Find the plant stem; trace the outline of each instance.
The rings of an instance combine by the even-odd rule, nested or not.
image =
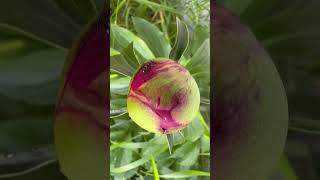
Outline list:
[[[154,174],[154,180],[160,180],[158,169],[153,155],[151,155],[151,161]]]
[[[316,135],[320,135],[320,131],[316,130],[310,130],[302,128],[290,126],[289,129],[289,130],[303,133]]]
[[[205,134],[209,136],[210,136],[210,130],[207,124],[206,123],[206,122],[200,112],[199,110],[197,114],[199,118],[205,129]]]
[[[29,169],[18,172],[7,174],[0,174],[0,179],[5,178],[11,178],[24,175],[35,171],[41,168],[56,162],[57,160],[58,159],[54,158],[39,164]]]

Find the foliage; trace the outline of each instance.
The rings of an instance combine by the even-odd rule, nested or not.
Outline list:
[[[280,170],[282,170],[279,176],[277,171],[272,179],[319,179],[320,175],[318,169],[320,165],[318,160],[319,156],[319,138],[320,127],[319,100],[319,61],[320,55],[318,50],[319,46],[320,28],[318,21],[320,14],[318,8],[320,4],[318,0],[285,0],[281,1],[275,0],[268,1],[258,0],[246,0],[242,1],[230,0],[217,0],[220,5],[224,5],[233,12],[241,17],[242,21],[249,26],[259,40],[269,53],[277,67],[285,86],[288,99],[290,119],[289,132],[284,156],[279,163]],[[297,164],[296,159],[304,159],[303,164],[301,161]],[[308,174],[302,167],[309,169]],[[306,160],[310,158],[315,160]]]
[[[135,177],[139,177],[143,179],[157,178],[161,177],[166,178],[182,178],[193,177],[193,179],[207,179],[209,174],[210,144],[210,134],[208,126],[209,122],[209,94],[210,90],[209,81],[209,64],[210,60],[209,53],[209,24],[193,24],[188,31],[186,25],[175,17],[181,17],[177,10],[163,4],[152,4],[152,6],[161,6],[160,10],[147,9],[143,15],[148,14],[153,14],[153,18],[147,20],[140,16],[127,18],[118,17],[127,13],[138,15],[138,12],[126,12],[130,9],[138,4],[133,3],[132,7],[128,2],[124,5],[119,2],[118,6],[114,5],[114,9],[120,13],[113,12],[114,16],[111,16],[111,50],[112,52],[110,62],[111,67],[110,82],[110,91],[111,101],[110,105],[111,123],[111,141],[110,152],[111,173],[114,179],[126,179]],[[126,100],[130,79],[133,74],[141,63],[155,58],[162,57],[169,58],[169,56],[176,59],[187,68],[196,79],[201,91],[202,98],[201,111],[198,115],[186,129],[182,130],[181,134],[177,133],[173,135],[174,143],[173,151],[171,155],[167,143],[167,139],[165,135],[158,135],[147,132],[135,124],[129,117],[126,110]],[[192,39],[188,42],[189,30]],[[178,24],[172,25],[167,23],[167,21]],[[162,14],[166,17],[161,22]],[[174,29],[162,32],[163,29]],[[173,36],[168,33],[174,30]],[[171,35],[175,40],[169,40]],[[156,22],[159,17],[160,24]],[[185,49],[189,45],[189,48]]]

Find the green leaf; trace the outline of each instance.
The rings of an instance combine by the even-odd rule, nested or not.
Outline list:
[[[139,149],[147,147],[150,143],[148,142],[140,142],[134,143],[126,142],[122,142],[120,143],[113,143],[111,146],[111,150],[118,148],[129,149],[133,150],[134,149]]]
[[[134,48],[133,42],[131,42],[128,46],[128,47],[123,50],[122,54],[126,60],[130,65],[132,67],[136,70],[139,67],[140,63],[137,58],[135,53]]]
[[[39,0],[27,1],[15,0],[11,0],[2,3],[0,9],[0,29],[6,30],[10,30],[21,34],[29,38],[43,43],[47,45],[59,48],[65,50],[71,47],[71,45],[74,39],[79,32],[81,27],[72,20],[66,16],[62,10],[56,6],[55,2],[48,0]],[[20,12],[18,13],[12,13],[14,12]]]
[[[114,79],[113,78],[110,82],[110,90],[111,94],[127,95],[128,91],[128,87],[130,82],[130,79],[131,78],[123,76],[125,77],[121,77]]]
[[[316,23],[319,17],[320,17],[320,13],[316,13],[314,9],[308,8],[304,9],[298,9],[284,11],[272,17],[266,19],[254,26],[254,31],[257,35],[258,38],[265,41],[267,39],[281,36],[282,35],[288,36],[288,34],[292,34],[288,38],[297,36],[306,35],[310,34],[316,36],[318,35],[318,31],[320,28],[319,24]]]
[[[195,117],[189,125],[184,129],[182,131],[186,139],[193,142],[197,140],[202,136],[205,131],[205,130],[198,116],[196,117]]]
[[[8,37],[8,39],[0,40],[0,57],[7,57],[7,56],[19,54],[22,50],[26,50],[28,49],[27,42],[21,39],[16,38],[12,38]]]
[[[152,59],[156,58],[155,57],[145,42],[141,39],[128,30],[119,26],[112,24],[110,29],[111,33],[110,35],[111,39],[111,47],[121,52],[126,48],[127,48],[130,43],[133,42],[134,49],[138,58],[140,63],[142,63],[147,60]]]
[[[209,26],[203,25],[197,25],[195,28],[194,26],[191,32],[190,30],[190,41],[187,49],[185,53],[186,57],[193,56],[206,39],[208,39],[210,34]]]
[[[48,163],[57,161],[55,155],[53,147],[53,145],[41,145],[41,146],[30,148],[29,151],[13,152],[14,153],[2,154],[0,155],[0,178],[19,176],[25,174],[35,171],[41,167],[45,166],[43,165],[48,165]],[[2,170],[3,170],[6,169],[6,171],[1,171]]]
[[[94,16],[97,11],[98,7],[100,10],[101,6],[97,7],[94,1],[90,0],[54,0],[54,1],[60,8],[64,10],[65,13],[69,15],[69,17],[70,17],[79,24],[83,25],[85,26],[90,19]]]
[[[224,2],[224,6],[229,9],[233,12],[237,14],[238,15],[242,14],[254,0],[244,0],[240,1],[236,0],[225,0]]]
[[[252,25],[258,22],[267,17],[271,17],[270,16],[271,11],[273,14],[280,6],[278,5],[282,2],[281,1],[275,0],[271,0],[267,1],[263,0],[254,0],[244,9],[246,10],[242,10],[240,9],[235,11],[241,12],[241,16],[242,20],[248,24],[248,25]],[[234,6],[232,7],[236,8],[238,7]]]
[[[200,146],[199,141],[195,143],[194,143],[192,148],[185,154],[183,155],[185,156],[181,159],[180,164],[182,166],[191,166],[195,164],[198,159],[198,158],[200,151]]]
[[[41,50],[21,55],[16,57],[12,57],[4,58],[0,61],[0,94],[6,95],[8,97],[16,100],[20,100],[26,102],[37,105],[44,105],[53,104],[56,98],[59,80],[63,67],[65,57],[66,53],[59,50],[55,50],[49,49],[47,50]]]
[[[125,137],[126,137],[127,133],[127,131],[123,130],[120,130],[116,131],[111,131],[110,134],[110,141],[121,140]]]
[[[6,178],[4,179],[13,180],[36,180],[40,179],[53,180],[67,180],[65,176],[61,173],[60,169],[59,164],[58,162],[50,162],[49,160],[48,164],[44,164],[45,166],[40,169],[36,171],[33,171],[29,173],[22,176],[11,178]]]
[[[110,109],[110,118],[115,118],[123,115],[127,113],[127,108],[120,108],[118,109]]]
[[[46,114],[39,115],[35,115],[12,117],[8,119],[2,119],[0,122],[0,152],[18,152],[29,151],[35,146],[42,144],[53,144],[53,128],[52,117]]]
[[[192,170],[188,170],[186,171],[176,172],[168,174],[162,175],[159,176],[162,178],[185,178],[197,176],[205,176],[209,177],[211,173],[207,172]]]
[[[191,166],[195,164],[198,158],[200,151],[200,141],[192,142],[193,141],[188,141],[175,150],[171,157],[172,158],[177,158],[177,162],[181,165],[179,166]]]
[[[122,55],[118,55],[110,57],[110,69],[123,75],[131,77],[134,74],[135,70],[126,60]]]
[[[112,48],[110,48],[110,57],[117,56],[115,55],[120,55],[120,52]]]
[[[202,153],[209,152],[210,154],[210,137],[208,136],[203,136],[201,139],[201,151]]]
[[[112,118],[120,116],[126,113],[127,112],[126,103],[127,102],[125,98],[112,98],[110,101],[110,115]]]
[[[174,46],[171,51],[169,57],[169,58],[177,61],[182,57],[188,46],[189,42],[189,32],[186,24],[178,18],[176,19],[177,27],[177,31],[176,40]]]
[[[163,32],[160,31],[156,26],[145,20],[141,18],[134,17],[133,20],[134,27],[138,34],[138,36],[142,38],[146,43],[153,53],[157,58],[163,57],[164,58],[168,58],[171,48],[169,41],[166,38]]]
[[[42,168],[50,165],[58,161],[57,160],[56,158],[53,159],[51,159],[38,164],[34,166],[27,169],[26,169],[19,171],[10,173],[0,174],[0,179],[7,178],[15,178],[25,175],[29,174],[38,170]]]
[[[210,130],[205,120],[200,111],[198,111],[197,115],[205,130],[205,134],[208,136],[210,136]],[[210,111],[209,109],[208,111]],[[210,119],[209,117],[208,119]]]
[[[320,130],[312,130],[299,127],[295,127],[291,126],[289,128],[290,131],[301,132],[299,133],[304,133],[312,135],[320,135]]]
[[[279,167],[282,173],[286,178],[286,179],[291,180],[297,180],[299,179],[290,163],[285,155],[283,155],[280,160]]]
[[[286,88],[288,99],[291,105],[289,107],[290,112],[303,116],[316,119],[319,119],[320,114],[316,107],[319,106],[320,99],[316,91],[315,85],[319,79],[318,75],[311,73],[313,72],[317,72],[317,70],[311,70],[310,67],[319,67],[318,63],[319,55],[320,38],[319,34],[320,28],[318,21],[320,17],[320,13],[316,7],[319,7],[320,3],[319,1],[308,1],[297,0],[293,1],[287,1],[282,8],[270,11],[266,13],[266,17],[258,19],[252,26],[253,30],[257,37],[267,49],[276,65]]]
[[[166,146],[165,148],[155,149],[151,152],[150,153],[149,155],[145,155],[144,157],[129,164],[119,167],[111,167],[111,173],[122,173],[128,171],[137,167],[149,161],[150,159],[150,155],[154,155],[155,156],[161,153],[167,149]]]
[[[208,76],[210,72],[210,39],[206,39],[198,49],[192,58],[188,63],[186,66],[186,67],[190,72],[193,76],[200,76],[198,75],[205,76],[203,75]]]
[[[111,173],[123,173],[135,168],[147,162],[148,160],[149,162],[149,157],[146,157],[142,158],[138,160],[124,166],[119,167],[115,168],[111,168]]]
[[[171,134],[166,134],[168,144],[170,155],[172,152],[172,151],[174,144],[174,136]]]

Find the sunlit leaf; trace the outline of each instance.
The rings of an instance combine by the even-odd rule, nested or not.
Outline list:
[[[139,37],[144,40],[153,53],[157,58],[160,57],[168,58],[170,53],[171,47],[168,40],[166,38],[164,34],[153,24],[141,18],[139,18],[135,17],[134,19],[133,17],[133,22],[135,29],[137,32]]]
[[[111,33],[111,47],[121,52],[132,42],[135,44],[133,44],[138,60],[139,58],[139,62],[143,62],[150,59],[153,59],[154,57],[153,53],[150,50],[146,43],[141,39],[128,30],[119,26],[112,24],[110,29]]]

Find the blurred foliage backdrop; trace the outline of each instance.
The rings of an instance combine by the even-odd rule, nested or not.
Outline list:
[[[0,174],[5,174],[22,171],[31,168],[40,163],[48,164],[48,165],[36,171],[20,176],[3,179],[26,180],[46,179],[51,180],[65,180],[64,176],[60,173],[57,161],[50,161],[55,158],[53,151],[53,119],[54,105],[60,80],[63,66],[68,50],[80,32],[87,23],[96,13],[105,0],[79,0],[75,1],[71,0],[9,0],[11,1],[0,1]],[[1,175],[0,178],[6,177]]]
[[[271,0],[267,1],[263,0],[217,0],[219,4],[222,4],[235,14],[241,17],[242,21],[254,32],[257,38],[269,53],[277,67],[283,81],[287,93],[290,119],[288,136],[284,154],[279,163],[279,167],[270,178],[272,180],[320,180],[320,113],[319,109],[320,105],[320,88],[319,84],[320,80],[320,25],[319,21],[320,15],[320,1],[316,0]]]

